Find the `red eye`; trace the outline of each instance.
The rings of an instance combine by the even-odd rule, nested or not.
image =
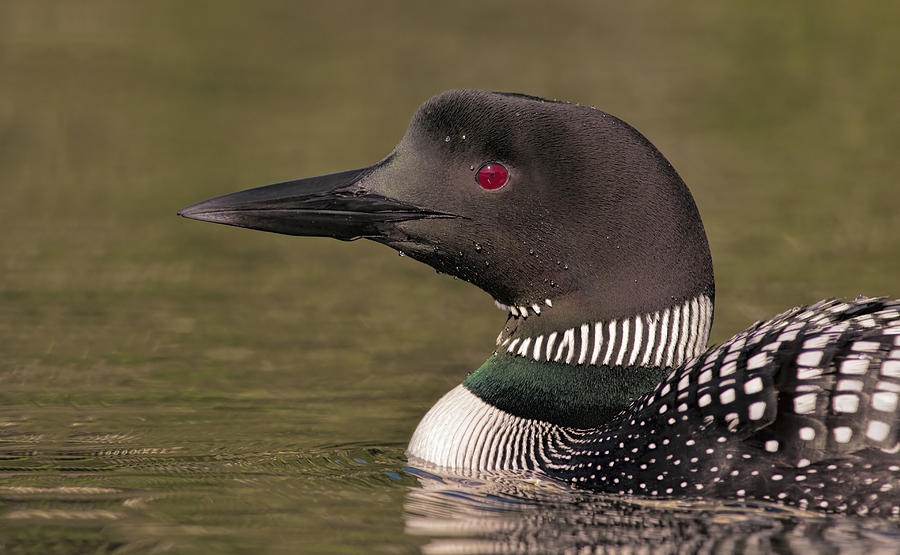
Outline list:
[[[504,166],[498,163],[489,163],[482,166],[478,171],[476,175],[476,180],[481,187],[491,190],[497,189],[503,186],[508,180],[508,171]]]

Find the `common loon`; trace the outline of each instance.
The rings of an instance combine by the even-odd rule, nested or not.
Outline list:
[[[518,94],[454,89],[431,98],[416,112],[403,139],[388,157],[366,168],[259,187],[203,201],[178,212],[188,218],[287,234],[373,240],[483,289],[509,314],[492,356],[426,413],[407,447],[410,460],[463,471],[534,470],[575,485],[604,492],[662,498],[703,496],[767,500],[816,510],[897,517],[900,513],[900,300],[873,298],[823,301],[758,322],[719,346],[705,348],[713,316],[714,278],[707,237],[691,194],[673,167],[645,137],[623,121],[594,108]]]

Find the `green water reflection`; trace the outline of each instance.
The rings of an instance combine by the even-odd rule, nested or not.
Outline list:
[[[386,3],[30,1],[0,2],[0,463],[0,542],[7,551],[59,552],[116,550],[399,552],[440,548],[432,521],[421,535],[409,518],[458,515],[459,506],[421,504],[420,476],[405,472],[404,444],[424,411],[486,357],[504,317],[485,294],[374,244],[282,237],[183,221],[173,214],[186,204],[238,188],[366,165],[390,152],[416,107],[433,93],[456,87],[513,90],[596,105],[636,125],[668,156],[694,191],[710,237],[719,285],[714,342],[766,315],[826,296],[900,295],[900,184],[897,179],[900,120],[896,93],[900,86],[900,8],[889,3],[867,6],[849,2],[780,4],[538,2]],[[867,538],[867,528],[841,522],[816,533],[835,545]],[[770,526],[775,542],[791,533]],[[556,497],[548,505],[569,514]]]

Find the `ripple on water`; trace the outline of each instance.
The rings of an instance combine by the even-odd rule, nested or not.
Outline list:
[[[314,532],[331,527],[355,526],[357,536],[379,536],[378,530],[392,530],[395,537],[401,528],[401,504],[406,491],[417,484],[417,478],[403,470],[405,444],[332,444],[300,449],[235,450],[212,446],[202,453],[197,446],[135,447],[101,441],[65,448],[0,448],[0,530],[0,543],[6,546],[34,546],[37,537],[48,551],[68,552],[139,549],[214,552],[240,545],[278,545],[289,551],[302,544],[316,552],[315,541],[335,542],[332,535]],[[372,515],[372,506],[394,507]],[[95,439],[104,440],[112,436],[98,435]]]
[[[70,546],[72,541],[89,542],[92,548],[210,551],[237,545],[270,545],[275,533],[285,548],[324,549],[335,541],[328,528],[345,535],[340,541],[353,542],[383,538],[384,546],[420,547],[427,553],[528,553],[593,551],[600,549],[664,552],[713,552],[836,551],[845,548],[891,553],[900,540],[897,524],[869,519],[824,516],[761,503],[730,503],[699,500],[650,500],[592,494],[531,473],[492,473],[452,474],[407,461],[404,443],[328,443],[293,449],[281,447],[271,441],[150,445],[139,432],[94,432],[72,435],[63,449],[31,446],[0,447],[0,526],[5,540],[31,546],[35,536],[50,538],[48,547]],[[312,536],[325,543],[305,545]]]
[[[404,508],[406,533],[429,538],[422,550],[427,553],[521,553],[594,552],[595,548],[654,553],[733,552],[822,552],[848,548],[889,553],[896,552],[900,531],[894,523],[849,517],[824,516],[769,504],[717,502],[705,500],[651,500],[593,494],[533,475],[501,473],[459,475],[407,468],[420,482],[419,487],[410,489]]]

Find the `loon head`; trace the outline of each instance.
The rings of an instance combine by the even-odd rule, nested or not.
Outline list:
[[[576,312],[600,319],[655,311],[701,295],[713,296],[712,264],[705,233],[691,194],[672,166],[648,140],[625,122],[593,108],[517,94],[454,89],[431,98],[418,109],[398,146],[384,160],[365,168],[275,184],[224,195],[180,210],[179,215],[194,219],[294,235],[329,236],[345,240],[364,238],[383,243],[438,270],[477,285],[517,317],[536,319],[557,327]]]

